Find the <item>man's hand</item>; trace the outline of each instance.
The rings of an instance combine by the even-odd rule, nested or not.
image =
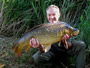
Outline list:
[[[44,52],[43,45],[40,45],[39,41],[33,38],[30,40],[30,44],[33,48],[37,48],[42,52]]]
[[[72,33],[70,36],[67,34],[66,35],[65,34],[63,38],[62,36],[62,41],[64,44],[66,39],[67,40],[71,38],[72,37]],[[69,49],[72,45],[71,42],[67,42],[68,46]],[[66,49],[66,45],[65,47],[66,43],[64,46]]]
[[[41,46],[40,45],[39,41],[33,38],[30,40],[30,44],[33,48],[37,48]]]
[[[72,33],[70,36],[67,34],[66,35],[65,34],[63,38],[62,36],[62,41],[70,39],[72,37]]]

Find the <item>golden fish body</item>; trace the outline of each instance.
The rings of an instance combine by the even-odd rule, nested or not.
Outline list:
[[[79,31],[80,30],[76,29],[65,23],[61,22],[62,23],[54,23],[56,24],[52,23],[54,24],[50,23],[41,25],[34,28],[29,31],[31,32],[29,32],[22,37],[12,48],[12,51],[13,49],[15,53],[16,53],[19,57],[22,50],[25,46],[27,46],[26,51],[30,50],[28,49],[32,47],[31,46],[29,42],[31,38],[32,39],[33,38],[39,41],[42,46],[43,44],[44,48],[45,52],[46,52],[50,49],[51,45],[52,44],[59,41],[60,43],[61,41],[61,36],[62,38],[65,34],[72,35],[70,34],[74,35],[78,35]]]

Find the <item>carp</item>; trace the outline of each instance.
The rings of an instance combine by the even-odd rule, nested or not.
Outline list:
[[[76,28],[74,28],[67,24],[63,22],[59,22],[61,23],[50,23],[39,25],[33,28],[27,33],[18,41],[13,45],[12,49],[18,56],[19,57],[24,47],[26,47],[25,51],[27,52],[31,47],[30,42],[29,44],[31,38],[32,39],[33,38],[39,41],[42,46],[43,44],[44,48],[45,52],[46,52],[51,48],[51,44],[52,44],[59,41],[59,44],[60,46],[61,38],[62,37],[66,34],[71,35],[71,33],[74,37],[74,35],[78,35],[79,34],[79,30]],[[66,47],[68,50],[68,46],[66,43]]]

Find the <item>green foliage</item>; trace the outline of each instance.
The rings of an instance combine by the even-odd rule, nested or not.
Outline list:
[[[45,3],[42,1],[38,2],[40,1],[31,0],[33,1],[27,0],[15,0],[13,1],[11,0],[5,3],[8,4],[4,7],[6,7],[4,11],[4,24],[10,24],[14,22],[14,21],[18,21],[23,20],[23,23],[24,21],[26,26],[27,26],[31,24],[35,25],[33,24],[35,23],[32,22],[36,22],[35,24],[40,24],[41,23],[43,22],[44,22],[42,18],[42,17],[47,18],[45,16],[45,12],[46,6],[45,8]],[[42,14],[41,16],[39,15]],[[41,22],[39,23],[38,22],[39,22]]]
[[[77,37],[81,40],[85,41],[85,42],[87,46],[88,47],[90,43],[90,21],[89,20],[90,16],[89,12],[90,14],[90,6],[88,6],[84,12],[84,13],[85,14],[81,15],[80,20],[81,22],[78,26],[78,27],[80,31],[79,37]]]

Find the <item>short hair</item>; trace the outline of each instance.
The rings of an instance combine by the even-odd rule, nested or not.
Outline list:
[[[54,5],[50,5],[46,10],[46,13],[48,9],[52,8],[56,8],[59,12],[61,15],[60,10],[58,7],[59,6]]]

